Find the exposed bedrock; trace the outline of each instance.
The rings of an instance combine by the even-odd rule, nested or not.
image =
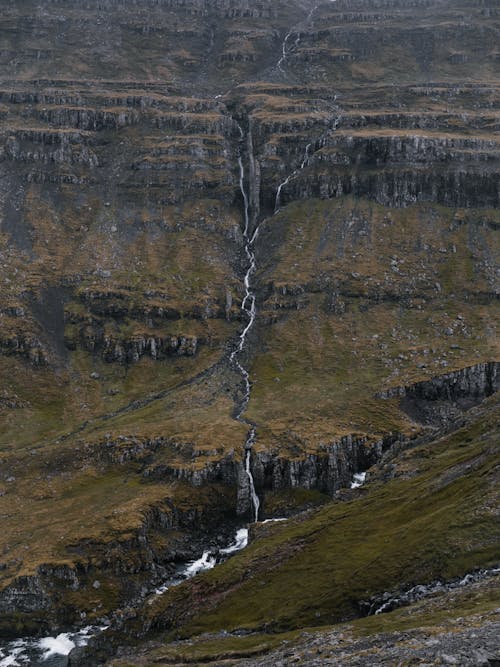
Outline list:
[[[426,424],[439,425],[446,424],[460,416],[462,412],[477,404],[500,389],[500,362],[486,362],[457,370],[409,386],[397,387],[381,392],[378,396],[385,399],[401,397],[401,407],[417,421]]]
[[[318,452],[301,457],[294,457],[261,450],[253,453],[251,465],[256,490],[265,497],[265,491],[292,488],[315,489],[333,496],[339,489],[349,487],[355,473],[364,471],[379,461],[384,453],[394,445],[399,449],[409,440],[400,434],[390,434],[378,440],[364,436],[348,435],[322,447]],[[462,369],[405,387],[397,387],[378,394],[378,398],[387,399],[401,396],[401,407],[416,421],[425,425],[438,426],[446,425],[458,418],[467,410],[500,389],[500,362],[487,362]],[[241,464],[238,469],[238,490],[237,513],[242,514],[250,512],[251,503],[248,479]]]
[[[98,353],[106,362],[134,363],[144,356],[148,356],[152,359],[159,360],[175,356],[194,356],[201,341],[196,336],[186,335],[153,335],[147,334],[137,335],[130,339],[122,339],[111,335],[107,335],[102,331],[97,333],[92,329],[84,329],[77,342],[73,339],[66,339],[66,344],[69,349],[75,349],[77,345],[93,353]]]
[[[209,539],[223,547],[232,535],[235,517],[231,490],[214,488],[206,496],[207,503],[182,508],[167,498],[161,503],[148,509],[143,513],[141,525],[127,535],[117,535],[105,541],[90,539],[66,546],[66,553],[73,563],[45,563],[38,566],[34,574],[16,576],[0,593],[0,637],[15,637],[21,634],[41,633],[88,623],[88,619],[102,616],[123,605],[142,598],[159,582],[174,572],[176,563],[182,563],[198,556],[204,549]]]
[[[327,147],[316,152],[310,161],[310,165],[288,184],[282,193],[282,202],[311,197],[330,198],[350,194],[367,197],[382,205],[400,207],[420,201],[430,201],[454,207],[496,207],[500,202],[498,148],[497,142],[491,139],[435,137],[410,135],[370,136],[369,131],[366,136],[334,135],[329,139]]]
[[[377,439],[364,436],[348,435],[328,444],[323,445],[316,453],[298,457],[292,457],[283,452],[275,452],[263,450],[253,451],[251,459],[251,470],[258,493],[265,496],[266,491],[299,488],[319,491],[332,495],[338,490],[349,486],[355,473],[365,470],[378,461],[384,452],[393,444],[402,440],[402,436],[390,434],[383,438]],[[237,486],[237,514],[246,514],[250,509],[250,494],[249,481],[242,462],[236,460],[232,454],[220,459],[213,457],[208,461],[197,460],[202,464],[195,468],[180,463],[168,464],[151,464],[143,474],[149,479],[175,479],[189,483],[196,487],[206,484],[219,483]],[[125,445],[121,444],[116,451],[123,455]],[[110,455],[113,449],[112,443],[108,443]],[[140,447],[142,456],[144,450]]]
[[[408,386],[392,388],[377,395],[381,398],[391,398],[399,396],[427,400],[443,400],[454,401],[465,399],[477,403],[500,389],[500,362],[492,361],[478,364],[447,373],[428,380],[422,381]]]
[[[24,332],[13,332],[13,333],[1,336],[0,339],[0,354],[13,355],[18,355],[24,358],[35,367],[45,365],[48,361],[48,354],[43,344],[37,336]]]

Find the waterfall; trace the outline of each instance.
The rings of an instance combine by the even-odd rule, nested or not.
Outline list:
[[[252,289],[251,278],[256,269],[256,260],[254,248],[254,244],[258,236],[259,228],[258,224],[253,232],[251,231],[250,208],[250,199],[245,186],[245,172],[241,152],[238,157],[239,175],[239,186],[244,205],[244,226],[243,233],[245,254],[248,260],[248,267],[244,277],[244,285],[245,293],[242,302],[241,309],[247,318],[247,323],[239,336],[238,344],[231,353],[229,358],[243,377],[245,388],[244,396],[235,418],[244,423],[250,423],[241,417],[248,404],[250,398],[251,386],[249,372],[241,363],[238,358],[239,354],[243,351],[247,337],[255,321],[256,315],[256,301],[255,294]],[[256,436],[255,426],[251,425],[245,444],[245,472],[249,481],[250,494],[254,517],[257,522],[260,503],[255,487],[251,469],[251,452]],[[250,179],[255,172],[255,166],[253,162],[253,153],[250,158]],[[249,153],[253,150],[251,134],[249,131],[248,143]],[[241,141],[244,139],[244,132],[238,123]]]
[[[283,74],[285,73],[282,65],[283,65],[285,61],[287,56],[287,52],[286,48],[287,42],[292,33],[293,29],[293,27],[286,35],[282,43],[282,54],[280,58],[277,63],[277,67]]]
[[[297,176],[299,172],[307,166],[309,162],[309,151],[312,143],[308,143],[305,150],[304,156],[299,167],[296,169],[278,186],[275,199],[274,213],[277,213],[280,208],[281,198],[281,191],[291,180]]]
[[[250,467],[251,447],[247,447],[245,455],[245,471],[248,477],[252,503],[254,511],[254,521],[257,522],[259,514],[260,502],[259,498],[255,490],[254,482]]]
[[[284,181],[279,184],[276,192],[274,210],[274,215],[280,210],[281,202],[281,194],[284,187],[292,180],[297,177],[300,172],[306,167],[308,166],[311,156],[310,150],[311,150],[312,143],[308,143],[306,146],[303,158],[299,166],[291,173],[287,177]],[[337,114],[334,118],[330,128],[328,128],[324,134],[315,141],[315,148],[318,149],[324,146],[328,133],[333,132],[336,130],[341,119],[341,115]],[[333,101],[336,102],[336,94]]]
[[[283,67],[287,58],[288,54],[292,50],[296,48],[300,42],[301,38],[300,32],[298,33],[295,41],[290,51],[287,51],[287,44],[289,39],[298,26],[295,26],[290,29],[286,35],[282,43],[282,52],[280,57],[276,65],[277,69],[283,74],[285,74]],[[318,5],[314,5],[308,14],[305,20],[298,25],[302,25],[307,26],[310,22],[314,13],[318,7]]]
[[[248,259],[249,265],[244,277],[244,284],[245,292],[241,307],[248,319],[247,323],[243,330],[240,334],[238,344],[234,350],[230,353],[230,362],[235,364],[235,365],[243,377],[245,385],[245,392],[243,400],[236,417],[239,420],[247,405],[250,397],[250,384],[249,373],[239,361],[238,356],[243,350],[247,336],[254,323],[256,313],[255,296],[251,289],[250,278],[256,267],[255,256],[253,249],[253,242],[256,237],[256,232],[250,238],[249,221],[249,202],[244,183],[244,169],[241,154],[238,158],[238,163],[240,172],[239,183],[240,190],[242,194],[244,203],[244,227],[243,234],[245,246],[245,253]]]
[[[243,378],[245,389],[243,399],[239,405],[236,415],[236,420],[251,426],[245,443],[245,460],[244,465],[249,484],[251,501],[253,508],[255,521],[258,520],[260,503],[255,487],[251,469],[251,452],[256,436],[255,425],[242,417],[249,403],[251,390],[251,384],[249,372],[239,360],[239,355],[243,352],[248,335],[255,322],[257,310],[256,305],[256,297],[252,287],[252,276],[256,270],[255,243],[258,237],[260,226],[253,224],[258,215],[258,189],[255,184],[258,165],[254,161],[251,120],[248,129],[247,144],[249,159],[248,190],[245,186],[245,174],[241,146],[245,138],[245,134],[241,126],[236,122],[240,137],[240,148],[238,156],[239,180],[239,188],[242,196],[244,209],[244,226],[243,231],[244,249],[248,262],[248,266],[244,278],[244,296],[240,307],[248,321],[239,336],[238,343],[231,353],[229,359],[230,363],[234,365]],[[310,160],[312,143],[308,143],[305,148],[304,154],[299,166],[278,186],[275,202],[275,213],[279,210],[282,189],[303,169],[308,165]],[[337,115],[328,131],[336,129],[341,117]],[[314,144],[320,148],[323,144],[326,136],[322,136]]]

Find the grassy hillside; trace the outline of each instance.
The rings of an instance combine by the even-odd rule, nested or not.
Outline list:
[[[382,589],[453,574],[492,560],[497,534],[489,506],[495,423],[491,409],[453,434],[422,443],[398,460],[397,468],[339,505],[332,497],[379,445],[408,436],[429,437],[430,423],[400,399],[399,388],[498,359],[499,151],[498,10],[494,1],[340,0],[336,2],[225,0],[72,0],[45,2],[6,0],[0,20],[0,512],[0,630],[6,634],[61,629],[61,625],[101,617],[124,607],[177,563],[199,555],[206,545],[221,544],[248,515],[249,486],[242,462],[249,424],[237,418],[244,398],[244,377],[230,357],[248,320],[241,310],[249,257],[243,236],[246,198],[257,270],[250,276],[258,313],[239,360],[250,373],[251,395],[242,417],[257,426],[251,463],[264,517],[322,505],[288,525],[268,527],[240,557],[145,608],[145,617],[168,627],[174,618],[182,635],[242,627],[278,630],[354,618],[360,600]],[[442,405],[441,422],[459,418],[464,405]],[[363,452],[355,462],[345,443],[355,440]],[[445,484],[446,470],[457,470],[457,477]],[[490,392],[473,395],[466,408]],[[472,469],[459,467],[471,456]]]
[[[413,586],[458,577],[477,568],[498,565],[498,453],[497,430],[498,397],[473,410],[461,428],[416,444],[371,470],[368,483],[358,491],[353,491],[343,500],[282,523],[258,526],[251,544],[225,564],[149,601],[137,618],[136,627],[150,626],[150,636],[157,642],[169,644],[174,638],[187,641],[157,649],[149,658],[160,662],[205,660],[205,656],[250,656],[265,651],[287,639],[290,644],[300,643],[299,634],[279,635],[286,631],[352,620],[362,613],[360,603],[385,591],[402,591]],[[412,628],[431,627],[462,614],[486,614],[498,600],[496,587],[457,592],[452,615],[446,601],[435,595],[430,603],[423,601],[408,609],[356,621],[351,627],[356,635],[406,631]],[[250,637],[220,636],[244,631],[254,632]]]

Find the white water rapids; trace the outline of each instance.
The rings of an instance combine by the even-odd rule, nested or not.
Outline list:
[[[27,665],[34,667],[65,667],[67,663],[67,657],[73,648],[87,645],[90,639],[110,627],[93,625],[77,631],[60,633],[56,636],[49,636],[41,638],[20,638],[0,645],[0,667],[23,667]],[[155,589],[154,593],[161,595],[171,588],[196,575],[213,567],[238,551],[246,547],[248,543],[248,528],[238,528],[232,541],[227,547],[216,549],[206,550],[198,559],[191,561],[179,568],[176,574],[168,579],[165,583]]]
[[[232,543],[228,546],[223,548],[217,549],[206,550],[199,558],[188,563],[179,570],[176,575],[170,578],[163,584],[154,590],[157,595],[161,595],[171,588],[193,577],[202,572],[213,568],[217,564],[223,561],[228,556],[246,547],[248,543],[248,528],[239,528],[236,533]]]
[[[67,663],[67,657],[73,648],[86,645],[93,636],[107,629],[108,626],[87,626],[80,631],[61,633],[56,636],[49,636],[41,638],[25,638],[17,639],[0,646],[0,667],[22,667],[26,665],[33,667],[64,667]]]
[[[238,157],[239,175],[239,188],[243,199],[244,209],[244,226],[243,231],[244,249],[248,262],[248,267],[244,277],[244,285],[245,293],[242,302],[241,309],[247,319],[247,323],[240,334],[237,345],[230,355],[230,363],[234,364],[244,379],[245,388],[244,397],[239,407],[236,417],[239,421],[249,424],[242,416],[248,404],[250,398],[251,386],[249,372],[238,359],[245,346],[248,335],[255,322],[257,312],[256,307],[256,298],[252,286],[251,279],[257,268],[254,245],[259,233],[259,224],[252,230],[250,215],[250,198],[245,185],[245,171],[240,148]],[[258,522],[260,505],[260,501],[256,491],[251,468],[251,451],[255,440],[256,434],[254,425],[250,424],[250,428],[245,445],[245,458],[244,465],[249,484],[250,496],[253,509],[254,521]],[[281,201],[281,195],[283,188],[303,170],[309,164],[313,143],[309,142],[306,146],[303,157],[298,167],[278,186],[275,199],[274,213],[279,212]],[[324,143],[327,133],[336,130],[340,121],[340,115],[336,115],[324,134],[314,143],[315,147],[321,147]],[[252,174],[252,163],[253,157],[250,125],[248,146],[250,154],[250,178]],[[237,123],[241,143],[245,136],[242,127]],[[283,57],[285,57],[287,37],[283,44]],[[309,21],[315,8],[312,9],[307,19]]]

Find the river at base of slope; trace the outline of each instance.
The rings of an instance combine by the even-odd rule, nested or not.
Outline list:
[[[0,647],[0,667],[23,667],[27,665],[34,667],[66,667],[68,663],[68,655],[76,647],[86,646],[91,638],[106,630],[109,625],[92,625],[79,630],[60,633],[56,636],[49,636],[41,638],[21,638],[10,641]],[[199,558],[179,566],[176,573],[153,591],[157,595],[161,595],[169,589],[198,574],[214,567],[238,551],[246,547],[248,543],[248,528],[244,527],[238,529],[228,547],[207,549]]]

